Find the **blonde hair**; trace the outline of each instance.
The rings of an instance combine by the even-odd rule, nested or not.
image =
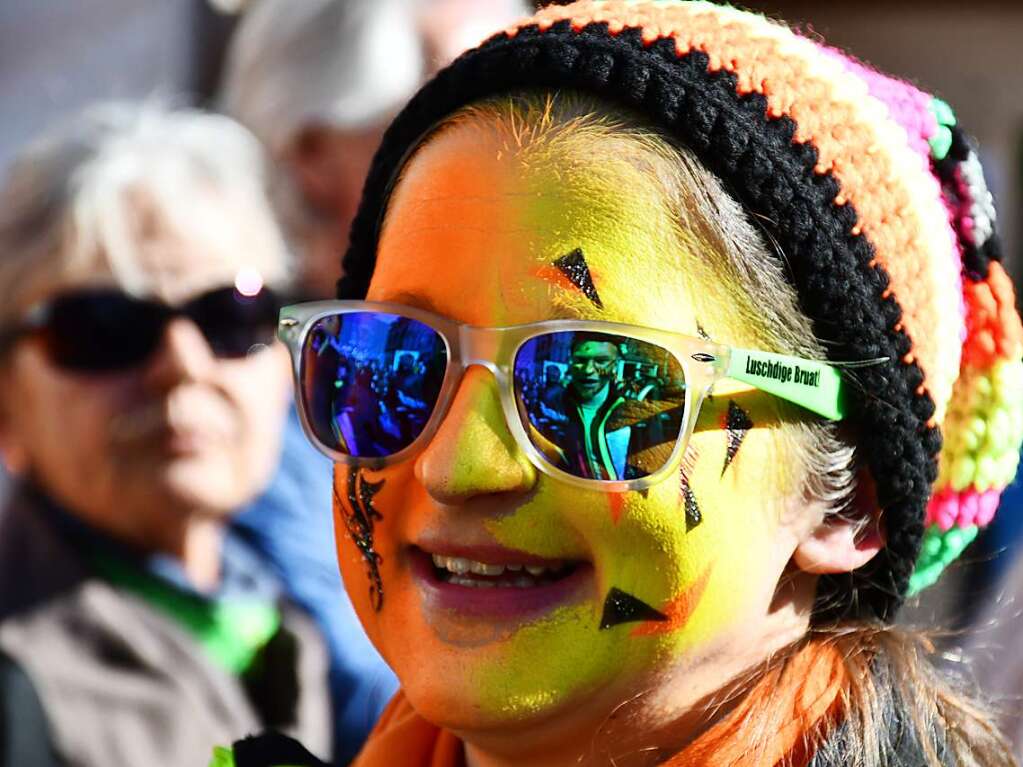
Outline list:
[[[639,117],[581,93],[526,92],[493,98],[462,108],[438,128],[469,123],[498,131],[509,151],[568,163],[597,156],[596,145],[603,162],[627,163],[640,168],[663,196],[684,253],[699,256],[686,263],[686,269],[713,270],[700,285],[718,284],[752,336],[748,340],[776,352],[825,360],[825,339],[817,338],[785,274],[785,256],[714,175],[688,150]],[[911,739],[930,767],[949,764],[994,767],[1017,764],[1006,741],[998,732],[989,713],[933,664],[934,646],[924,634],[886,625],[851,622],[814,630],[752,671],[747,683],[766,673],[782,680],[789,671],[789,660],[808,644],[833,644],[843,659],[849,681],[839,697],[842,716],[838,723],[826,718],[804,736],[814,764],[856,767],[885,767],[894,761],[893,738],[881,737],[886,730],[897,725],[901,737]],[[832,514],[862,514],[851,507],[857,488],[856,450],[849,435],[828,421],[795,419],[785,427],[793,432],[805,497]],[[779,723],[769,697],[753,705],[743,731],[750,734],[749,753],[763,749]]]

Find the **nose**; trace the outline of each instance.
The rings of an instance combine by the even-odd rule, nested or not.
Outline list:
[[[215,364],[215,359],[212,351],[197,325],[190,320],[182,317],[176,317],[169,321],[165,329],[159,345],[146,367],[146,381],[156,388],[168,388],[185,381],[198,381],[209,375]]]
[[[507,425],[493,374],[481,367],[472,366],[467,370],[446,416],[427,448],[418,456],[415,467],[416,477],[435,500],[446,505],[463,504],[479,496],[528,492],[536,483],[536,470],[516,442]]]

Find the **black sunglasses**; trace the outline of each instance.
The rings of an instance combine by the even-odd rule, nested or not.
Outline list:
[[[161,344],[167,324],[177,316],[187,317],[199,328],[214,354],[222,358],[241,358],[260,346],[273,343],[280,301],[273,291],[266,288],[251,296],[242,294],[235,287],[221,287],[202,294],[182,305],[174,307],[151,299],[140,299],[115,289],[86,289],[60,294],[31,308],[18,324],[0,334],[0,352],[5,352],[19,339],[28,336],[40,339],[53,363],[66,370],[87,373],[118,372],[142,365]]]

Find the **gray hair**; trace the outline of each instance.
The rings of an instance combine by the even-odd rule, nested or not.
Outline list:
[[[88,273],[100,259],[124,288],[137,293],[144,288],[143,277],[137,267],[135,241],[140,196],[183,232],[204,226],[215,237],[223,223],[196,192],[211,189],[230,202],[270,253],[280,253],[280,274],[263,275],[271,282],[283,279],[287,261],[285,245],[265,194],[262,150],[256,138],[231,119],[191,109],[171,110],[153,103],[135,104],[114,102],[93,106],[25,148],[15,157],[0,187],[0,321],[5,323],[24,307],[22,298],[67,273]]]

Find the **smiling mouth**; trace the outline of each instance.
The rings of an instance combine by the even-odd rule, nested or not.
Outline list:
[[[588,592],[593,590],[593,566],[588,561],[540,558],[502,548],[483,547],[479,549],[454,551],[428,552],[418,547],[412,547],[410,561],[413,576],[425,597],[428,609],[439,609],[447,613],[501,621],[517,621],[538,616],[556,608],[585,599]]]
[[[569,576],[578,567],[578,563],[557,560],[547,564],[526,564],[520,563],[490,564],[460,557],[447,557],[433,553],[432,558],[435,575],[439,581],[469,588],[513,588],[520,589],[544,587]]]

